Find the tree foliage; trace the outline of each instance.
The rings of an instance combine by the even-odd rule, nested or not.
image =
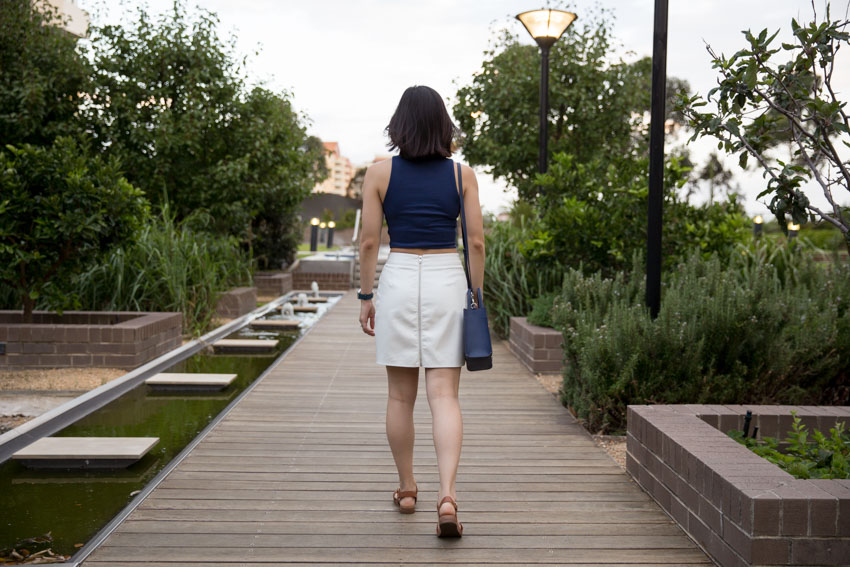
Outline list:
[[[50,147],[38,147],[26,144],[18,148],[9,145],[0,155],[0,282],[14,290],[24,306],[24,321],[30,321],[34,302],[40,298],[53,308],[60,309],[74,302],[75,292],[70,288],[73,277],[103,257],[114,247],[128,242],[147,215],[147,202],[140,191],[131,185],[121,176],[117,161],[91,157],[87,149],[70,138],[60,136]]]
[[[21,144],[50,145],[57,136],[75,134],[80,128],[77,112],[80,102],[79,94],[87,92],[90,78],[90,65],[77,49],[75,38],[53,24],[60,20],[56,10],[44,0],[3,0],[0,4],[0,144]]]
[[[233,44],[219,40],[216,15],[203,11],[189,17],[183,2],[177,1],[169,13],[153,18],[141,7],[132,23],[95,27],[92,41],[95,66],[95,84],[87,114],[102,152],[120,157],[130,180],[146,191],[153,203],[160,206],[168,200],[179,221],[197,212],[208,213],[213,231],[237,236],[246,248],[253,248],[263,263],[273,265],[292,257],[299,228],[294,217],[295,208],[315,185],[322,155],[317,145],[308,143],[303,119],[292,107],[289,93],[275,93],[261,86],[247,87],[243,74],[244,61],[237,58]]]
[[[568,153],[579,163],[587,163],[604,156],[646,154],[646,115],[650,107],[651,61],[648,57],[628,64],[615,55],[611,27],[611,14],[602,8],[575,22],[551,49],[549,87],[549,149],[551,154]],[[470,164],[487,166],[489,172],[517,188],[521,199],[534,200],[537,190],[535,179],[538,158],[540,58],[537,46],[521,43],[517,35],[503,30],[492,49],[486,52],[481,71],[474,75],[470,83],[459,87],[453,109],[455,118],[464,132],[463,153]],[[686,82],[670,77],[668,87],[669,98],[688,88]]]
[[[774,44],[778,31],[771,34],[765,29],[756,35],[748,31],[743,32],[749,45],[728,58],[707,47],[714,67],[720,73],[719,84],[704,97],[698,95],[681,97],[680,105],[695,132],[692,139],[702,136],[718,138],[718,148],[739,155],[739,163],[744,168],[752,157],[763,170],[768,183],[758,197],[770,196],[769,208],[778,218],[783,229],[787,217],[800,224],[809,220],[822,219],[840,230],[850,249],[850,221],[841,205],[850,190],[850,163],[840,153],[850,147],[850,124],[845,101],[840,100],[832,85],[836,53],[841,46],[850,43],[847,19],[831,19],[828,4],[824,21],[813,20],[802,25],[792,18],[793,43]],[[828,210],[822,210],[812,203],[804,188],[811,180],[820,188],[829,205]],[[770,149],[784,142],[791,143],[792,159],[786,162],[771,156]],[[707,109],[711,101],[714,108]]]

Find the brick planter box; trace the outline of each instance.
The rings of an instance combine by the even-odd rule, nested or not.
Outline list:
[[[318,283],[320,290],[346,290],[351,288],[351,273],[352,261],[338,260],[312,260],[302,259],[295,270],[291,272],[293,279],[293,287],[297,290],[310,290],[313,280]]]
[[[850,425],[850,407],[827,406],[821,407],[805,406],[641,405],[628,407],[627,469],[634,478],[720,566],[777,565],[850,565],[850,480],[798,480],[727,436],[725,432],[731,429],[743,429],[743,415],[747,409],[754,411],[750,429],[759,426],[759,435],[785,438],[791,424],[790,410],[795,410],[810,431],[819,430],[825,433],[840,420]]]
[[[254,283],[257,289],[258,295],[266,297],[272,296],[276,297],[284,295],[293,289],[293,279],[291,273],[283,272],[277,272],[273,273],[260,273],[254,275]]]
[[[531,371],[537,373],[560,373],[563,365],[562,334],[558,331],[553,329],[530,324],[525,317],[510,317],[509,346],[513,354]]]
[[[256,308],[257,298],[257,287],[240,287],[231,289],[220,296],[216,304],[215,311],[218,316],[222,318],[234,319],[252,311]]]
[[[20,311],[0,311],[0,343],[5,343],[5,354],[0,355],[0,369],[79,367],[92,367],[135,368],[181,345],[182,317],[180,313],[108,312],[88,312],[66,311],[61,316],[51,312],[34,312],[32,324],[21,324],[22,315]]]

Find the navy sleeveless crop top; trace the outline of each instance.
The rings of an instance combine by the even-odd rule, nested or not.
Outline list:
[[[394,155],[389,183],[382,206],[387,222],[391,248],[418,248],[429,249],[457,247],[457,221],[460,211],[459,195],[455,180],[454,161],[444,158],[421,161],[411,161]]]

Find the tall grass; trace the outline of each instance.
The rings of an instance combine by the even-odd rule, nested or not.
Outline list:
[[[140,231],[134,245],[116,249],[104,262],[81,274],[78,279],[77,286],[82,309],[92,310],[165,311],[180,311],[183,315],[184,329],[198,335],[209,328],[217,299],[221,293],[235,286],[251,284],[251,260],[233,238],[190,229],[187,224],[178,224],[167,210]]]
[[[484,292],[489,321],[494,332],[502,338],[507,338],[509,332],[510,316],[523,316],[530,312],[532,300],[542,294],[560,289],[563,279],[564,269],[556,260],[544,265],[535,265],[528,261],[522,253],[521,246],[527,241],[534,238],[533,221],[521,215],[516,225],[506,222],[495,222],[486,236],[485,247],[486,251],[485,264]]]

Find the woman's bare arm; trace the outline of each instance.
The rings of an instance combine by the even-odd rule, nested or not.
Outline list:
[[[483,288],[485,253],[485,246],[482,214],[480,205],[477,180],[474,172],[471,167],[461,166],[464,194],[464,205],[466,217],[467,236],[469,251],[470,277],[473,289]]]

